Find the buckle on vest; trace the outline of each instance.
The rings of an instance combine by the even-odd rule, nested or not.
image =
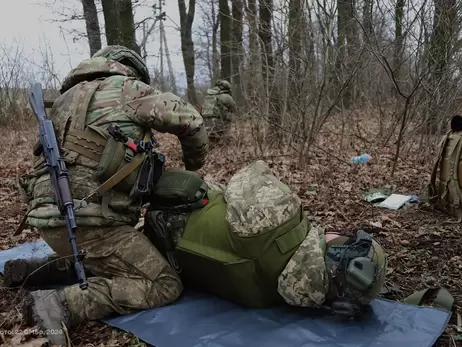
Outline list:
[[[124,160],[128,162],[131,162],[133,159],[135,155],[135,153],[132,149],[128,148],[126,148],[124,156]]]

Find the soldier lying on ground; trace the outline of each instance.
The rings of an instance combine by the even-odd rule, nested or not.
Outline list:
[[[235,113],[236,105],[232,96],[231,85],[227,80],[219,80],[213,88],[207,90],[207,96],[205,97],[201,112],[209,139],[212,142],[216,142],[222,139],[226,139],[229,134],[233,114]]]
[[[88,253],[83,262],[86,270],[94,275],[88,282],[88,290],[81,290],[77,284],[66,287],[62,290],[42,290],[31,292],[26,301],[24,316],[31,325],[37,324],[44,330],[61,330],[61,321],[71,328],[84,320],[96,320],[114,313],[128,314],[140,309],[158,307],[175,301],[183,290],[181,279],[144,235],[133,228],[139,218],[142,192],[137,190],[141,169],[147,161],[155,160],[157,166],[159,159],[148,155],[143,157],[108,135],[108,126],[116,123],[131,139],[150,141],[152,129],[176,135],[180,139],[186,170],[196,170],[201,168],[205,160],[208,142],[202,116],[190,105],[172,93],[162,93],[149,86],[149,73],[141,57],[133,51],[121,46],[108,46],[80,64],[68,74],[63,83],[60,96],[54,103],[49,116],[54,123],[68,168],[70,185],[76,208],[77,242],[80,249],[85,249]],[[66,224],[53,200],[50,177],[44,165],[43,157],[38,157],[32,173],[21,178],[21,187],[28,203],[28,209],[24,225],[38,228],[42,237],[56,253],[51,259],[63,258],[55,264],[55,272],[49,274],[55,278],[72,276],[73,270],[68,257],[72,252],[67,235]],[[17,261],[5,265],[5,284],[14,285],[21,277],[44,263]],[[66,344],[64,334],[54,334],[48,337],[54,344]]]
[[[271,174],[269,167],[262,160],[244,168],[234,175],[227,186],[205,181],[195,173],[181,170],[167,170],[154,188],[149,209],[145,216],[144,232],[181,276],[185,285],[197,287],[207,292],[248,307],[269,307],[283,303],[307,308],[324,307],[335,313],[351,317],[360,315],[372,299],[376,297],[385,280],[386,268],[386,257],[381,247],[366,233],[360,232],[355,236],[324,234],[322,228],[311,226],[304,213],[302,204],[295,193]],[[17,283],[23,279],[16,278]],[[48,272],[59,272],[55,269]]]
[[[145,216],[144,232],[180,274],[185,286],[191,285],[218,296],[248,307],[268,307],[283,303],[304,307],[327,307],[335,313],[353,316],[360,314],[369,302],[378,295],[385,280],[387,261],[383,250],[369,234],[359,231],[356,236],[325,234],[322,228],[312,226],[308,221],[299,198],[289,187],[277,179],[262,160],[240,170],[232,177],[227,186],[204,181],[196,173],[177,170],[167,170],[156,185],[149,209]]]

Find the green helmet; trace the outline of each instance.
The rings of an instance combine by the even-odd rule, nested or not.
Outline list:
[[[92,56],[92,58],[97,57],[104,57],[108,59],[116,61],[135,70],[139,77],[141,81],[147,84],[150,84],[150,78],[148,69],[144,61],[141,56],[134,51],[123,46],[117,45],[110,45],[101,49]]]
[[[221,89],[222,90],[229,92],[231,92],[231,85],[229,81],[225,80],[218,80],[215,85]]]
[[[379,294],[385,281],[385,277],[387,269],[387,258],[384,251],[380,245],[369,234],[361,230],[358,231],[356,239],[349,237],[343,236],[333,240],[328,243],[325,255],[325,261],[329,277],[329,301],[333,311],[338,313],[350,316],[357,316],[361,314],[366,306]]]

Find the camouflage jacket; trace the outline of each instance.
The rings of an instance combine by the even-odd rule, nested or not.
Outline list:
[[[278,279],[278,292],[283,297],[284,301],[290,305],[302,307],[320,307],[325,303],[329,287],[329,279],[324,257],[326,248],[324,229],[313,226],[304,240],[285,267]]]
[[[218,87],[213,87],[215,88],[208,89],[207,94],[209,94],[205,97],[203,105],[201,114],[203,118],[211,118],[213,117],[221,119],[231,121],[231,114],[235,112],[236,105],[234,100],[232,96],[228,93],[222,90]]]
[[[85,60],[69,73],[63,84],[63,93],[55,102],[49,116],[54,123],[58,137],[65,137],[69,121],[78,118],[78,112],[86,95],[75,91],[88,85],[96,84],[84,115],[84,128],[89,127],[97,132],[105,130],[112,123],[116,123],[132,139],[142,139],[145,133],[152,130],[174,134],[180,139],[185,167],[190,170],[198,170],[204,163],[208,146],[208,142],[202,118],[193,106],[171,93],[162,93],[136,79],[132,70],[121,64],[102,57]],[[29,204],[26,225],[40,228],[64,226],[64,221],[53,201],[50,177],[43,165],[36,165],[35,171],[21,178],[20,183],[24,197]],[[100,198],[90,201],[87,206],[79,208],[76,212],[78,226],[105,226],[127,224],[135,225],[139,217],[140,201],[129,197],[127,193],[122,193],[110,188],[105,204]],[[98,163],[85,158],[76,158],[67,153],[63,153],[68,166],[70,186],[76,205],[85,197],[102,183],[95,178],[95,168]]]
[[[232,231],[244,236],[256,236],[288,221],[302,206],[300,199],[293,190],[272,174],[268,164],[263,161],[259,160],[242,169],[232,177],[225,191],[225,199],[227,203],[227,212],[226,219]],[[277,290],[287,304],[302,307],[320,307],[325,301],[329,283],[324,258],[326,248],[325,243],[324,229],[310,226],[306,236],[292,256],[279,276]]]

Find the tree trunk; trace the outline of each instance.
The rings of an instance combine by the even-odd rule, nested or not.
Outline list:
[[[258,31],[257,18],[256,0],[247,0],[246,13],[249,29],[249,53],[251,56],[250,62],[255,64],[258,51],[257,40]]]
[[[232,29],[231,19],[229,6],[228,4],[228,0],[219,0],[220,24],[220,33],[221,55],[221,79],[227,80],[231,83],[231,37],[230,33]]]
[[[243,4],[242,0],[232,0],[232,14],[233,18],[232,27],[232,71],[234,91],[235,100],[238,107],[243,106],[244,97],[243,97],[241,85],[240,67],[243,54]]]
[[[106,40],[108,45],[120,45],[119,21],[118,17],[117,0],[102,0],[102,4],[105,26],[105,32]]]
[[[192,25],[194,20],[196,0],[189,0],[189,8],[186,10],[185,0],[178,0],[180,18],[181,34],[181,47],[185,69],[187,84],[187,98],[190,103],[197,107],[199,106],[194,82],[195,72],[195,60],[194,45],[192,37]]]
[[[211,13],[213,23],[212,34],[212,65],[212,77],[211,82],[213,86],[219,78],[220,74],[220,65],[218,49],[218,33],[220,22],[220,14],[216,12],[215,3],[213,0],[211,3],[212,15]]]
[[[118,17],[119,23],[120,41],[122,45],[137,52],[139,54],[141,54],[140,47],[137,45],[136,40],[134,25],[132,2],[131,0],[118,0]]]
[[[256,0],[247,0],[247,5],[246,3],[245,9],[248,27],[248,74],[246,80],[246,85],[247,89],[246,96],[247,96],[246,101],[252,105],[252,107],[255,106],[257,98],[256,99],[257,89],[257,75],[259,71],[258,63],[260,56],[257,43],[258,34],[257,15]]]
[[[429,45],[428,66],[430,73],[430,79],[429,83],[430,87],[438,93],[432,93],[440,97],[432,101],[430,123],[430,132],[435,133],[438,129],[439,117],[441,117],[439,110],[440,106],[450,97],[450,77],[448,73],[456,28],[457,24],[456,20],[457,16],[456,0],[434,0],[435,10],[434,17],[433,30]]]
[[[278,94],[280,91],[278,87],[273,85],[274,79],[274,63],[272,41],[272,32],[273,0],[260,0],[259,13],[260,24],[259,31],[259,37],[261,44],[261,58],[263,85],[265,93],[269,93],[266,97],[269,102],[268,115],[267,115],[270,122],[269,135],[270,144],[276,145],[278,139],[280,134],[281,114],[281,108],[279,96]],[[277,136],[277,138],[272,138],[273,136]]]
[[[395,7],[395,41],[394,45],[393,66],[394,73],[397,80],[400,80],[401,74],[401,69],[403,49],[404,36],[403,35],[403,24],[404,14],[405,0],[397,0]],[[392,92],[395,97],[399,96],[394,85],[392,88],[393,92]]]
[[[435,0],[435,9],[433,31],[430,44],[429,67],[432,72],[433,77],[436,79],[440,79],[444,74],[449,62],[452,46],[453,37],[456,26],[456,17],[457,13],[456,4],[456,0]]]
[[[357,1],[353,0],[346,1],[347,17],[346,35],[347,43],[347,52],[349,56],[350,63],[354,59],[358,52],[359,45],[358,44],[358,26],[356,16],[356,2]]]
[[[274,64],[272,48],[272,36],[271,25],[272,19],[273,5],[272,0],[260,0],[259,12],[260,22],[259,33],[259,37],[262,47],[261,46],[262,64],[262,73],[265,85],[268,78],[271,80]]]
[[[88,40],[90,51],[90,56],[93,56],[97,51],[101,49],[101,34],[99,24],[98,15],[96,7],[94,0],[82,0],[83,10],[83,14],[85,21]]]
[[[298,103],[298,99],[300,96],[300,86],[301,84],[299,80],[301,74],[302,48],[302,32],[307,31],[303,24],[303,6],[301,0],[290,0],[289,5],[288,43],[289,51],[289,88],[292,97],[288,104],[288,108],[291,109],[292,102]]]
[[[355,17],[355,0],[338,0],[338,38],[337,47],[338,54],[336,62],[339,85],[337,86],[341,89],[350,78],[350,76],[353,72],[358,48],[357,25]],[[351,79],[351,85],[345,89],[342,96],[343,106],[347,108],[353,103],[355,95],[353,89],[354,83]]]
[[[364,0],[363,9],[363,23],[362,23],[364,31],[363,36],[364,37],[363,42],[366,44],[371,37],[374,31],[373,30],[373,0]],[[404,1],[402,0],[397,0],[397,2]]]

